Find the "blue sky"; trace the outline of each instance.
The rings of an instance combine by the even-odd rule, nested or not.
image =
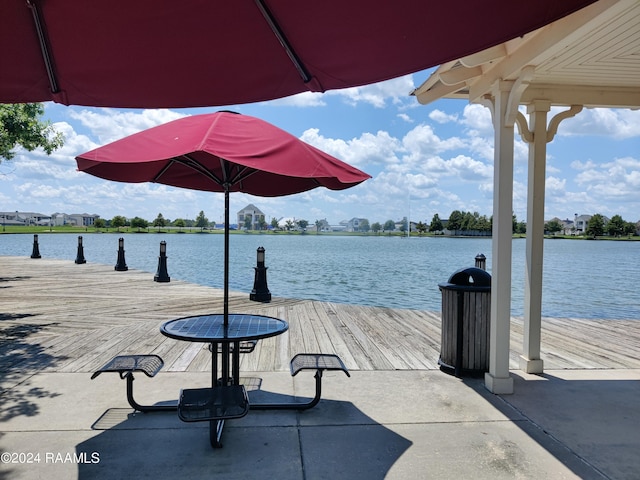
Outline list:
[[[268,217],[306,219],[311,223],[325,218],[332,224],[355,217],[368,218],[371,223],[410,217],[412,221],[430,222],[435,213],[446,219],[454,209],[492,215],[493,137],[489,110],[462,100],[442,100],[423,107],[408,93],[428,77],[427,71],[377,84],[321,94],[307,93],[271,102],[200,109],[172,110],[135,110],[92,108],[46,104],[45,116],[66,136],[65,146],[48,157],[42,151],[20,152],[12,161],[0,164],[0,211],[95,213],[108,220],[116,215],[154,219],[160,212],[166,219],[195,218],[202,209],[210,220],[219,222],[223,215],[223,196],[150,184],[123,184],[105,181],[77,171],[74,156],[133,133],[185,115],[211,112],[225,108],[264,119],[370,174],[373,178],[354,188],[339,192],[320,189],[288,197],[263,198],[234,193],[231,197],[232,214],[252,202]],[[626,221],[640,221],[640,111],[605,109],[585,109],[576,117],[562,122],[556,139],[548,145],[547,160],[545,218],[573,218],[573,214],[621,215]],[[517,135],[515,146],[514,211],[519,220],[526,220],[527,147]]]

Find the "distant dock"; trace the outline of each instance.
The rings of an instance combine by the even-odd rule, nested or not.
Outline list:
[[[116,272],[112,266],[90,263],[79,265],[72,261],[2,256],[0,260],[0,371],[93,372],[116,354],[137,353],[157,353],[164,359],[166,371],[210,371],[211,356],[206,345],[176,341],[160,335],[159,326],[165,321],[178,317],[222,311],[222,290],[171,279],[169,283],[153,282],[153,273],[134,270]],[[440,312],[435,312],[350,305],[310,300],[278,298],[276,291],[270,304],[250,302],[248,292],[231,292],[230,312],[251,312],[282,318],[289,322],[290,328],[286,334],[261,341],[253,354],[243,356],[241,370],[253,372],[285,371],[293,354],[301,352],[337,353],[351,370],[437,370],[440,351]],[[640,321],[544,318],[542,329],[542,357],[546,369],[640,369]],[[512,318],[511,341],[511,369],[517,369],[522,347],[522,318]]]

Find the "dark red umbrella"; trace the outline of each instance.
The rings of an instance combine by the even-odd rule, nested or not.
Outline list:
[[[344,189],[357,185],[371,176],[321,151],[273,125],[253,117],[229,112],[208,114],[186,117],[140,132],[75,157],[80,170],[104,179],[133,183],[152,182],[192,189],[225,193],[225,239],[224,314],[226,323],[228,315],[229,202],[229,192],[236,191],[262,196],[282,196],[306,191],[321,186],[334,190]]]
[[[372,83],[419,71],[484,49],[522,35],[584,7],[595,0],[485,0],[477,2],[362,0],[174,0],[3,0],[0,13],[0,103],[53,101],[65,104],[141,108],[228,105],[274,99],[306,91],[323,91]]]

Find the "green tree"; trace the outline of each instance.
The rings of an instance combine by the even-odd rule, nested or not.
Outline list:
[[[160,227],[161,228],[166,226],[166,221],[161,213],[159,213],[157,217],[154,220],[152,224],[154,227],[158,227],[158,231],[160,231]]]
[[[460,229],[464,231],[469,231],[476,230],[477,218],[479,218],[479,213],[475,212],[473,214],[469,212],[463,212],[462,217],[461,226],[460,224]]]
[[[614,215],[608,223],[606,229],[609,235],[614,236],[622,236],[625,232],[625,222],[620,215]]]
[[[106,224],[106,222],[105,220],[101,218],[97,218],[94,222],[94,226],[96,230],[105,228]]]
[[[454,232],[454,233],[462,228],[462,222],[464,217],[462,212],[458,210],[454,210],[450,215],[447,225],[447,229]]]
[[[252,230],[252,219],[250,215],[246,215],[244,221],[244,227],[246,231]]]
[[[264,217],[264,216],[261,215],[257,221],[258,229],[261,230],[261,231],[266,229],[267,225],[267,223]]]
[[[625,222],[624,234],[627,235],[634,235],[635,233],[638,229],[637,225],[631,222]]]
[[[552,234],[562,231],[562,227],[563,228],[561,224],[558,220],[554,219],[546,223],[544,227],[545,231],[546,231]]]
[[[132,218],[130,223],[132,228],[137,228],[137,229],[139,233],[141,229],[147,229],[150,223],[146,220],[136,216],[136,217]]]
[[[43,103],[28,103],[26,104],[0,104],[0,157],[10,161],[15,155],[14,148],[19,145],[29,151],[42,147],[48,155],[64,144],[64,138],[61,132],[56,132],[50,122],[41,120],[44,110]]]
[[[111,227],[116,228],[119,233],[121,227],[125,226],[127,222],[125,217],[121,216],[117,215],[119,216],[114,216],[111,221]]]
[[[291,219],[287,219],[285,223],[285,229],[288,231],[292,230],[295,226],[295,224]]]
[[[378,222],[374,222],[371,226],[371,230],[375,233],[381,232],[379,231],[382,230],[382,225]]]
[[[362,232],[367,232],[371,229],[370,224],[368,219],[362,219],[360,222],[359,226],[359,230]]]
[[[441,220],[438,214],[436,212],[433,217],[431,222],[429,226],[429,230],[432,232],[438,231],[442,231],[443,229],[443,225]]]
[[[307,220],[301,219],[296,222],[299,227],[303,232],[307,230],[306,229],[308,225],[309,222]]]
[[[420,235],[425,234],[428,228],[426,224],[421,221],[416,225],[416,228]]]
[[[589,219],[586,230],[586,234],[595,237],[603,235],[604,231],[604,217],[600,214],[595,214]]]
[[[177,231],[181,232],[182,230],[186,225],[186,223],[184,219],[178,218],[173,223],[174,226],[178,227],[179,230]]]
[[[394,231],[395,229],[395,222],[392,220],[387,220],[384,225],[384,231]]]
[[[271,221],[271,226],[276,230],[280,228],[278,219],[274,217]]]
[[[197,217],[196,216],[196,221],[195,226],[200,228],[202,232],[204,230],[203,229],[209,225],[209,221],[206,216],[205,217],[204,211],[200,211]]]
[[[492,228],[491,222],[487,217],[486,215],[481,215],[477,220],[476,225],[476,229],[482,232],[490,232]]]

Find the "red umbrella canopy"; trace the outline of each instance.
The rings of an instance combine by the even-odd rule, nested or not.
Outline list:
[[[352,187],[368,179],[369,175],[329,155],[271,124],[254,117],[228,112],[215,113],[185,117],[129,136],[76,157],[79,170],[104,179],[133,183],[152,182],[198,190],[223,192],[227,183],[230,192],[238,191],[260,196],[281,196],[302,192],[321,186],[336,190]]]
[[[0,103],[41,102],[51,100],[65,104],[143,108],[229,105],[274,99],[306,91],[323,91],[372,83],[419,71],[484,49],[522,35],[584,7],[595,0],[485,0],[481,2],[335,0],[174,0],[3,0],[0,19]]]

